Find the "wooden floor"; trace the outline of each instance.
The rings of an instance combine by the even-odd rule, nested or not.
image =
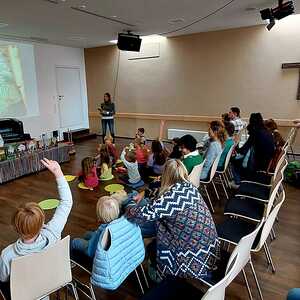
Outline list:
[[[288,289],[295,287],[300,287],[300,195],[299,190],[286,185],[287,198],[280,212],[279,219],[281,220],[276,225],[277,238],[270,246],[275,265],[277,269],[276,275],[267,269],[266,261],[263,252],[253,256],[253,260],[262,288],[265,300],[274,300],[285,299]],[[10,219],[12,214],[17,206],[24,202],[30,201],[34,201],[38,202],[47,198],[57,197],[56,184],[49,172],[45,171],[25,177],[24,177],[0,186],[0,249],[13,242],[17,237],[10,224]],[[71,235],[71,237],[81,236],[86,230],[95,228],[95,208],[97,200],[100,196],[104,194],[103,190],[104,184],[95,191],[79,190],[76,181],[70,183],[74,201],[74,205],[68,222],[64,231],[64,235]],[[62,164],[62,168],[65,174],[76,174],[80,169],[80,162],[83,157],[94,155],[97,141],[93,140],[76,145],[76,154],[69,163]],[[247,293],[241,275],[227,288],[226,295],[226,299],[248,299]],[[105,295],[104,299],[122,299],[131,300],[138,299],[138,287],[135,282],[131,282],[118,292],[110,295]],[[216,203],[217,211],[214,216],[217,223],[222,219],[223,202],[221,205]],[[255,299],[259,299],[249,270],[247,270]],[[126,140],[118,140],[117,144],[124,144]],[[49,212],[48,218],[52,215]]]

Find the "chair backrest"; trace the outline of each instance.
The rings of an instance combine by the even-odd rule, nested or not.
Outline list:
[[[298,132],[298,128],[294,128],[294,130],[290,138],[290,142],[289,143],[291,147],[294,143]]]
[[[189,175],[189,181],[197,188],[198,188],[200,184],[200,180],[201,174],[205,160],[200,164],[195,166],[194,166],[192,171]]]
[[[68,283],[72,281],[69,249],[70,239],[68,235],[67,237],[59,241],[45,250],[14,259],[11,264],[11,273],[10,280],[11,296],[12,300],[28,300],[44,298],[44,297],[66,285]]]
[[[209,181],[210,183],[213,179],[215,175],[219,162],[222,152],[215,158],[215,159],[212,165],[210,172],[210,177]]]
[[[236,257],[237,262],[236,266],[232,272],[231,275],[230,279],[232,280],[238,275],[248,262],[250,258],[251,249],[254,241],[256,237],[264,222],[264,218],[263,218],[254,231],[247,235],[241,238],[241,239],[233,251],[230,257],[227,266],[225,275],[226,273],[227,275],[233,262]]]
[[[286,149],[283,149],[281,153],[275,168],[274,173],[272,180],[272,182],[274,181],[278,174],[278,171],[279,173],[281,166],[282,168],[283,163],[286,158]]]
[[[267,239],[269,235],[274,223],[280,209],[282,205],[285,200],[285,193],[284,189],[283,189],[280,195],[280,202],[278,202],[269,215],[266,219],[266,220],[262,228],[260,239],[255,249],[255,251],[259,251],[263,246]]]
[[[236,255],[233,259],[232,263],[227,273],[222,280],[221,280],[215,285],[209,288],[209,289],[202,298],[201,300],[223,300],[225,297],[225,290],[227,286],[231,283],[234,278],[233,273],[237,268],[238,260],[238,253],[236,253]]]
[[[265,210],[265,217],[267,218],[271,211],[273,207],[273,205],[280,187],[284,178],[284,171],[288,163],[285,159],[285,166],[281,168],[280,175],[280,176],[276,182],[274,183],[274,187],[270,195],[268,203]]]
[[[236,146],[234,145],[232,145],[227,154],[226,157],[224,165],[224,169],[222,170],[226,171],[228,167],[232,154]]]

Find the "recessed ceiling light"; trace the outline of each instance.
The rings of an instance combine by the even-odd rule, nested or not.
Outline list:
[[[117,16],[115,15],[113,15],[109,17],[113,18],[117,18]]]
[[[67,38],[69,39],[67,40],[79,41],[87,39],[85,37],[77,36],[72,36]]]
[[[255,11],[259,9],[255,7],[254,7],[247,7],[245,10],[248,12]]]
[[[172,19],[167,22],[171,24],[176,24],[184,22],[184,18],[175,18],[177,19]]]
[[[7,27],[9,25],[6,23],[0,23],[0,28]]]
[[[80,5],[79,6],[80,9],[85,9],[86,7],[86,5],[84,4]]]

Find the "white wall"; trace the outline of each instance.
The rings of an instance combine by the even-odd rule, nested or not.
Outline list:
[[[35,44],[34,47],[36,70],[40,115],[36,117],[20,118],[23,122],[24,126],[24,131],[31,134],[32,137],[39,137],[42,133],[60,129],[60,124],[58,108],[56,83],[55,66],[77,67],[80,68],[83,109],[83,120],[76,128],[89,128],[88,113],[88,107],[86,87],[85,66],[83,49],[75,48],[44,44]]]

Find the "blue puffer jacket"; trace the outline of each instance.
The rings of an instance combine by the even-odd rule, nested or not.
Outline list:
[[[140,228],[136,225],[129,222],[126,218],[122,217],[110,223],[100,236],[93,264],[91,283],[95,286],[110,290],[114,290],[118,288],[131,272],[135,270],[143,261],[145,256],[145,250]],[[110,244],[108,250],[104,250],[101,242],[105,231],[109,230]]]

